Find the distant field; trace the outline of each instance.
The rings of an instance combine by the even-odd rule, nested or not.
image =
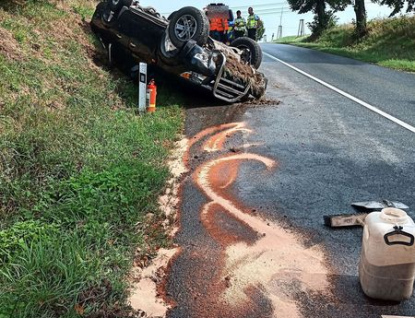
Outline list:
[[[368,22],[369,34],[358,42],[353,37],[354,25],[342,25],[334,27],[324,32],[317,41],[309,42],[307,37],[298,38],[294,36],[290,37],[285,37],[277,41],[277,43],[286,43],[319,50],[330,53],[345,56],[391,68],[411,72],[415,72],[415,37],[415,16],[401,16],[401,17],[385,19],[375,19]]]

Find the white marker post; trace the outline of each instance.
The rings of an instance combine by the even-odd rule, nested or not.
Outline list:
[[[139,113],[142,114],[146,111],[146,104],[147,84],[147,64],[145,63],[141,63],[140,61],[139,66],[139,88],[138,95],[139,93],[138,100],[138,105]]]

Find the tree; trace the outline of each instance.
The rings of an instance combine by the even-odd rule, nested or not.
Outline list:
[[[356,29],[355,33],[358,39],[367,34],[367,19],[364,0],[355,0],[354,6],[354,10],[356,15]],[[375,3],[382,5],[386,5],[394,9],[389,16],[393,16],[399,12],[404,8],[405,4],[407,4],[406,12],[410,12],[415,11],[415,0],[371,0]]]
[[[407,7],[406,12],[414,12],[415,10],[415,0],[376,0],[373,2],[381,4],[382,5],[386,5],[393,9],[393,10],[390,15],[391,17],[402,11],[406,3]]]
[[[354,9],[356,17],[356,25],[355,34],[357,38],[362,38],[363,36],[367,34],[367,17],[364,0],[355,0],[354,7]]]
[[[257,41],[263,40],[262,39],[264,35],[265,31],[265,29],[264,24],[262,20],[259,20],[258,23],[257,33],[256,37]]]
[[[315,14],[313,18],[313,22],[307,23],[308,26],[312,33],[312,38],[317,37],[321,35],[321,34],[324,30],[334,26],[335,25],[335,21],[334,12],[332,11],[324,11],[324,13],[319,15]]]
[[[314,22],[309,25],[312,32],[313,37],[318,37],[329,25],[334,13],[338,11],[343,11],[345,7],[351,3],[350,0],[287,0],[290,6],[291,10],[296,11],[300,14],[311,12],[315,13]],[[326,5],[331,6],[332,10],[326,10]]]
[[[309,26],[312,32],[312,37],[319,37],[323,31],[329,27],[335,12],[344,10],[347,5],[353,4],[356,17],[356,22],[355,35],[357,39],[361,38],[367,34],[367,15],[365,5],[365,0],[288,0],[291,10],[296,11],[300,14],[312,11],[315,14],[313,22],[309,23]],[[401,12],[405,5],[407,5],[406,12],[415,12],[415,0],[371,0],[372,2],[391,7],[393,10],[390,16],[393,16],[399,12]],[[331,6],[332,10],[326,10],[326,5]]]

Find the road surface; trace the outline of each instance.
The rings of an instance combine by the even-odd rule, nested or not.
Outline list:
[[[371,300],[361,292],[357,270],[362,236],[362,228],[333,229],[323,226],[323,215],[353,213],[350,203],[358,201],[386,199],[401,201],[415,208],[414,186],[415,180],[414,128],[415,124],[415,76],[314,51],[282,45],[263,44],[265,54],[261,69],[269,79],[266,101],[261,104],[214,105],[192,106],[187,109],[186,135],[189,139],[189,151],[185,158],[189,171],[181,187],[180,228],[176,240],[181,249],[171,266],[166,286],[167,295],[175,307],[168,312],[169,318],[338,317],[380,317],[384,315],[415,316],[415,298],[400,303]]]

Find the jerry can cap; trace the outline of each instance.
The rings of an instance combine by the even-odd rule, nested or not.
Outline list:
[[[404,224],[407,222],[408,218],[407,213],[401,209],[390,207],[386,208],[381,209],[380,218],[381,220],[387,223],[396,224]]]

